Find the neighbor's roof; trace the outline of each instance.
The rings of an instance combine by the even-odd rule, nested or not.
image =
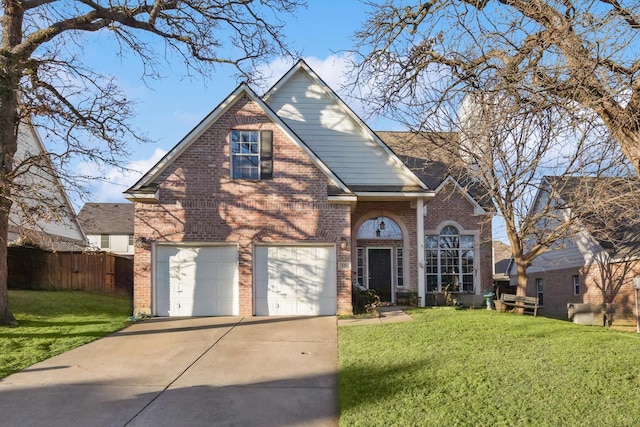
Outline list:
[[[129,235],[134,233],[134,203],[86,203],[79,213],[78,218],[84,229],[87,234],[120,234]]]
[[[564,203],[564,207],[570,208],[574,218],[588,232],[595,238],[604,250],[614,257],[640,256],[640,188],[640,179],[633,177],[567,177],[549,176],[544,179],[551,187],[560,201]]]

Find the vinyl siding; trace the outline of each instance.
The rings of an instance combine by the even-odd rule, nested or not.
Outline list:
[[[282,87],[267,100],[268,104],[283,120],[336,175],[348,185],[415,185],[416,182],[385,149],[372,139],[370,132],[350,117],[326,92],[323,87],[316,83],[304,72],[298,72]]]
[[[527,270],[528,275],[538,272],[564,269],[569,268],[582,267],[589,263],[594,255],[603,250],[587,233],[583,232],[575,235],[561,244],[559,243],[557,249],[551,249],[542,254],[535,259]]]
[[[75,213],[68,204],[61,185],[57,178],[33,166],[28,172],[18,176],[16,180],[16,185],[23,189],[28,189],[27,197],[21,197],[20,193],[16,197],[27,206],[36,206],[40,204],[55,207],[54,215],[50,215],[51,220],[41,219],[34,224],[29,224],[24,217],[24,213],[19,210],[17,204],[14,205],[10,214],[10,224],[17,226],[44,232],[51,236],[56,236],[81,242],[85,240],[82,232],[75,219]],[[19,165],[23,160],[35,155],[39,155],[42,151],[35,129],[27,125],[22,125],[18,137],[18,147],[15,157],[14,164]]]

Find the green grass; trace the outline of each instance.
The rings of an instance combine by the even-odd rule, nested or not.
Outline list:
[[[8,295],[10,307],[19,323],[17,328],[0,327],[0,379],[38,362],[109,334],[126,326],[131,312],[131,299],[72,291],[34,291],[10,290]]]
[[[339,398],[341,426],[622,426],[635,426],[638,422],[637,404],[640,400],[640,334],[595,327],[578,326],[565,321],[482,310],[456,310],[444,308],[412,310],[413,322],[362,326],[342,326],[339,330]]]

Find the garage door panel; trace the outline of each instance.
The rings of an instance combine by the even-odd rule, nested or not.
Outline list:
[[[233,247],[204,246],[200,247],[163,246],[157,247],[155,291],[156,314],[162,316],[200,316],[223,315],[237,315],[239,310],[238,306],[239,298],[237,271],[237,249]]]
[[[256,247],[255,253],[256,315],[330,315],[335,314],[336,291],[335,248],[328,246],[319,247],[303,246],[276,246],[272,247]]]

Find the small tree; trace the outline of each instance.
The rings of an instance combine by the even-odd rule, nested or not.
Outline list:
[[[133,105],[114,79],[88,67],[83,61],[83,47],[95,35],[112,41],[117,46],[114,56],[138,58],[144,68],[142,79],[154,79],[160,76],[159,66],[163,58],[176,57],[183,60],[188,72],[209,73],[217,66],[234,66],[240,76],[247,78],[255,65],[275,55],[288,54],[281,31],[284,24],[284,15],[292,13],[301,4],[301,0],[186,1],[176,0],[156,0],[131,2],[114,0],[107,2],[82,1],[60,2],[52,0],[3,0],[0,7],[2,36],[0,44],[0,324],[6,324],[12,320],[7,301],[7,253],[8,217],[14,203],[23,195],[14,188],[16,176],[31,168],[43,170],[43,174],[54,174],[70,183],[77,183],[83,176],[77,176],[69,166],[72,158],[116,166],[121,164],[120,157],[127,154],[126,140],[146,140],[145,135],[131,127],[129,120],[134,111]],[[32,117],[45,135],[57,141],[57,149],[41,155],[15,159],[20,128],[31,122]],[[44,200],[34,200],[25,204],[45,217],[56,214]],[[45,156],[55,161],[56,170],[42,168]]]
[[[466,173],[472,182],[479,183],[488,193],[505,223],[505,230],[510,243],[517,274],[517,295],[526,295],[528,279],[527,268],[538,256],[550,249],[562,247],[577,230],[574,226],[586,212],[566,209],[558,195],[564,194],[566,187],[574,182],[553,178],[573,175],[597,177],[628,172],[624,159],[611,141],[602,137],[597,121],[584,125],[562,115],[562,111],[529,99],[523,99],[516,93],[490,91],[473,93],[464,104],[460,116],[461,121],[459,154],[462,160],[470,166]],[[591,194],[588,202],[604,209],[608,202],[607,198]],[[579,203],[579,193],[575,191],[573,202]]]

